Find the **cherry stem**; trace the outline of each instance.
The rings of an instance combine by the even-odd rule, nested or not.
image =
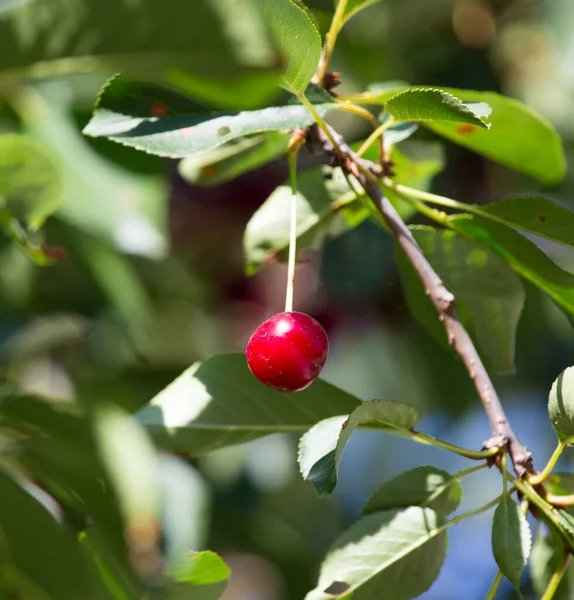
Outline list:
[[[289,250],[286,294],[285,307],[285,312],[293,312],[294,289],[294,285],[296,261],[297,221],[297,166],[298,146],[294,146],[287,154],[291,189],[291,205],[290,228]]]

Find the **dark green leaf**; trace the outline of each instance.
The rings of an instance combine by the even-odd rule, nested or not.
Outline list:
[[[409,405],[389,400],[375,400],[368,402],[362,402],[350,415],[346,421],[340,416],[318,424],[303,436],[299,449],[299,459],[300,469],[304,477],[312,482],[319,494],[323,496],[331,493],[336,485],[338,468],[344,448],[354,430],[362,424],[366,424],[383,430],[392,431],[393,429],[408,430],[414,427],[420,418],[420,412],[416,408]]]
[[[441,529],[442,519],[428,508],[410,507],[405,509],[379,512],[360,519],[334,543],[323,562],[317,587],[306,596],[306,600],[323,600],[342,597],[352,592],[353,600],[364,600],[378,598],[389,600],[407,600],[417,597],[430,587],[438,575],[444,560],[448,543],[447,532]]]
[[[553,528],[546,529],[540,526],[534,538],[529,566],[532,584],[537,597],[542,597],[546,590],[552,576],[561,566],[568,551],[563,539],[561,535]],[[569,600],[567,575],[560,584],[557,591],[553,597],[553,600]]]
[[[215,356],[202,363],[196,363],[156,396],[137,416],[167,447],[191,454],[199,454],[216,448],[248,441],[272,433],[305,431],[321,420],[332,416],[349,413],[360,403],[357,398],[319,379],[308,388],[295,394],[276,392],[260,383],[250,372],[246,362],[245,355],[241,353]]]
[[[548,409],[550,420],[560,440],[562,441],[574,435],[574,367],[569,367],[560,374],[553,384],[549,396]]]
[[[566,314],[572,320],[574,316],[574,275],[560,268],[533,243],[510,227],[481,218],[468,215],[458,215],[448,219],[449,223],[458,231],[468,237],[486,245],[504,259],[513,270],[547,294]]]
[[[186,600],[191,597],[195,600],[219,600],[227,585],[227,581],[231,573],[229,568],[221,558],[213,552],[206,551],[198,553],[191,553],[170,570],[170,576],[178,582],[170,585],[166,593],[167,600]]]
[[[284,84],[294,92],[304,92],[317,68],[321,54],[321,37],[313,22],[303,7],[291,0],[255,0],[262,11],[263,17],[273,36],[287,66],[283,76]]]
[[[287,98],[284,104],[259,110],[230,113],[208,112],[184,96],[156,85],[141,82],[122,77],[114,77],[103,89],[92,118],[84,130],[85,134],[94,137],[105,137],[116,142],[153,154],[173,158],[183,158],[213,149],[233,140],[257,133],[302,127],[314,124],[314,118],[304,106],[294,102],[293,97]],[[325,116],[334,106],[334,101],[331,97],[332,102],[327,100],[320,104],[314,104],[319,116]],[[158,112],[157,106],[164,107]]]
[[[78,542],[73,534],[55,520],[51,514],[6,473],[0,471],[0,553],[3,565],[10,565],[19,574],[46,593],[53,600],[67,598],[80,598],[88,600],[102,600],[112,598]]]
[[[125,74],[170,84],[203,99],[223,106],[250,107],[261,104],[273,94],[280,75],[277,52],[255,0],[197,0],[183,4],[177,0],[144,0],[135,4],[126,0],[104,0],[96,4],[88,0],[52,0],[48,5],[40,0],[33,0],[13,10],[0,22],[0,70],[5,70],[0,77],[20,77],[24,73],[38,76],[95,71],[101,73],[121,72]]]
[[[431,227],[417,227],[412,229],[415,238],[433,267],[456,298],[458,314],[479,348],[490,369],[498,373],[507,374],[514,372],[515,339],[517,326],[525,302],[525,293],[521,280],[505,263],[500,257],[486,247],[474,243],[452,231],[435,229]],[[400,248],[396,246],[397,261],[408,305],[412,315],[441,343],[446,343],[446,334],[434,308],[412,266]]]
[[[217,185],[236,178],[244,173],[255,169],[275,159],[287,151],[290,136],[279,132],[270,133],[242,138],[209,151],[183,159],[179,164],[178,169],[181,176],[186,180],[193,184],[208,186]]]
[[[528,523],[519,506],[511,499],[509,495],[505,495],[496,509],[493,520],[492,541],[493,555],[500,569],[518,591],[520,587],[520,580],[531,551],[531,535]]]
[[[431,466],[423,466],[401,473],[383,484],[374,492],[364,510],[365,514],[396,508],[405,508],[409,506],[418,506],[431,508],[439,515],[445,517],[457,509],[462,498],[463,489],[459,479],[444,471]]]
[[[337,476],[335,462],[335,453],[337,444],[343,425],[348,420],[348,415],[336,416],[319,422],[301,437],[299,445],[298,460],[301,473],[304,479],[310,481],[314,486],[319,496],[325,496],[333,492],[337,482]]]
[[[487,217],[507,225],[515,227],[565,245],[574,246],[574,212],[544,198],[532,196],[520,196],[497,201],[480,208],[481,212]]]
[[[0,206],[12,216],[21,221],[31,230],[36,230],[44,223],[45,219],[57,209],[64,197],[64,183],[63,178],[54,160],[46,148],[32,139],[20,134],[1,134],[0,139]]]
[[[448,88],[444,90],[453,94],[465,102],[476,102],[488,104],[492,110],[490,118],[491,127],[489,131],[468,125],[442,122],[425,124],[432,130],[456,143],[516,170],[527,174],[546,184],[556,183],[564,177],[566,166],[560,137],[546,119],[519,101],[502,96],[492,92],[479,92]]]
[[[454,95],[439,89],[425,88],[409,88],[399,92],[385,102],[385,111],[392,116],[395,121],[439,122],[446,121],[471,124],[475,127],[489,129],[489,124],[483,118],[491,113],[483,106],[477,107],[465,104]]]

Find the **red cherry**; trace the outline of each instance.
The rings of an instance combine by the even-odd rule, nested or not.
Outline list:
[[[248,366],[257,379],[269,387],[282,392],[292,392],[304,390],[318,377],[327,360],[329,346],[327,336],[321,325],[310,316],[299,312],[283,312],[272,317],[260,325],[252,335],[248,343],[246,353]]]

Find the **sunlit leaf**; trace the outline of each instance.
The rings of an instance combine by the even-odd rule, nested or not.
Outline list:
[[[183,373],[138,413],[138,418],[157,438],[159,442],[171,449],[196,455],[221,447],[244,442],[273,433],[284,432],[303,432],[323,419],[342,414],[348,414],[360,403],[357,398],[320,379],[316,381],[308,388],[295,394],[277,392],[261,384],[249,370],[244,354],[226,354],[215,356],[202,363],[197,363]]]
[[[410,507],[405,509],[383,511],[364,517],[352,525],[332,546],[322,564],[317,587],[306,596],[306,600],[323,600],[342,597],[352,593],[354,600],[381,598],[388,600],[407,600],[417,597],[429,588],[437,577],[444,561],[448,542],[446,531],[441,529],[442,519],[428,508]]]
[[[304,92],[317,68],[321,53],[321,36],[304,7],[291,0],[255,0],[262,11],[263,17],[273,36],[286,64],[286,69],[283,74],[283,79],[286,86],[295,92]]]
[[[207,552],[191,553],[179,562],[177,566],[170,569],[169,575],[179,583],[173,583],[168,586],[165,597],[169,600],[186,600],[191,597],[195,600],[218,600],[226,588],[228,579],[231,573],[230,569],[216,553],[205,551]]]
[[[553,383],[549,396],[548,409],[550,420],[560,440],[564,440],[574,435],[574,367],[569,367],[563,371]]]
[[[483,119],[490,113],[482,106],[477,108],[473,105],[467,105],[454,95],[439,89],[427,88],[409,88],[399,92],[385,102],[385,111],[392,116],[395,121],[440,122],[446,121],[470,124],[475,127],[489,129],[489,123]]]
[[[123,77],[114,77],[102,90],[92,119],[84,129],[86,135],[94,137],[104,137],[149,153],[172,158],[183,158],[213,149],[238,138],[267,131],[288,130],[313,124],[315,119],[304,106],[296,101],[293,96],[287,95],[283,104],[253,111],[233,112],[218,112],[208,111],[184,96],[155,84],[145,83]],[[334,106],[334,98],[324,97],[321,102],[313,105],[320,116],[325,116]]]
[[[415,407],[402,403],[389,400],[376,400],[368,402],[362,402],[349,416],[346,420],[338,416],[318,424],[304,435],[300,442],[298,458],[301,472],[303,477],[311,481],[320,495],[327,495],[333,491],[337,482],[337,473],[344,448],[350,437],[357,427],[364,424],[386,431],[401,430],[409,430],[415,426],[420,417],[420,412]]]

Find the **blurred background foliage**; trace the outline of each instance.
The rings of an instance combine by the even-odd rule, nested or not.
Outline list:
[[[48,148],[64,173],[66,192],[63,204],[37,236],[39,242],[64,247],[68,257],[45,269],[31,264],[7,238],[0,240],[0,368],[7,388],[93,407],[110,403],[129,411],[137,410],[193,362],[221,351],[242,351],[253,329],[268,316],[282,310],[286,267],[272,262],[248,279],[243,274],[242,235],[248,220],[275,187],[286,179],[286,165],[280,160],[215,188],[194,187],[181,178],[175,162],[81,135],[105,76],[61,76],[0,95],[0,132],[26,132]],[[221,554],[234,572],[224,600],[299,600],[315,583],[319,561],[336,535],[355,517],[377,483],[406,468],[429,463],[452,470],[465,464],[444,454],[368,432],[359,432],[344,455],[339,488],[330,500],[319,500],[297,473],[295,437],[274,436],[200,457],[186,470],[182,461],[168,456],[162,474],[174,486],[172,527],[187,527],[196,549],[208,548]],[[563,136],[568,164],[574,164],[574,4],[569,0],[384,0],[353,18],[339,39],[333,63],[343,82],[340,91],[359,92],[373,81],[404,80],[412,83],[498,91],[521,99],[547,117]],[[423,410],[425,431],[468,447],[479,446],[490,430],[464,368],[422,329],[405,308],[389,236],[368,221],[315,252],[306,252],[298,268],[295,307],[314,315],[328,331],[332,349],[323,377],[364,399],[391,398],[414,404]],[[548,389],[560,371],[574,362],[572,326],[547,298],[528,285],[526,306],[518,330],[515,375],[495,379],[514,426],[541,466],[550,453],[555,439],[545,414]],[[561,184],[546,190],[532,180],[446,142],[447,169],[434,180],[432,191],[479,204],[514,194],[538,193],[574,210],[574,179],[570,172]],[[446,600],[483,598],[496,569],[490,550],[488,515],[455,528],[446,564],[437,583],[423,598]],[[498,494],[498,478],[487,473],[465,480],[465,509]],[[351,115],[338,115],[330,121],[352,141],[369,135],[365,124]],[[324,34],[332,14],[332,0],[307,0]],[[544,248],[562,267],[574,271],[574,258],[568,250],[544,241]]]

